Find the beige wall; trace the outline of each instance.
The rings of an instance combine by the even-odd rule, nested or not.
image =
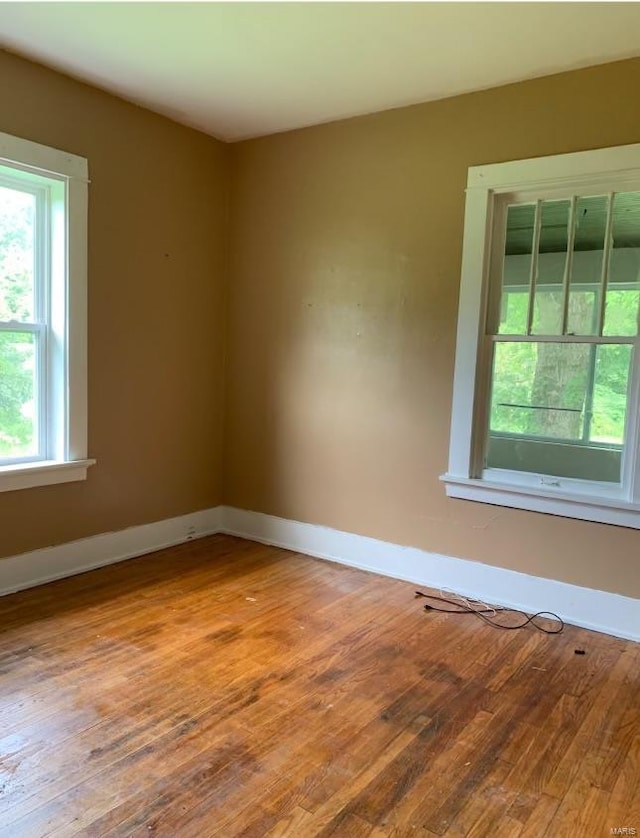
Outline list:
[[[446,470],[466,172],[473,165],[640,141],[640,61],[633,60],[248,142],[233,147],[233,169],[228,377],[225,448],[225,500],[228,504],[328,526],[591,587],[640,596],[640,532],[449,499],[437,477]]]
[[[0,557],[209,507],[220,503],[223,389],[223,292],[228,148],[208,137],[36,65],[0,51],[0,130],[88,157],[90,169],[89,284],[89,454],[98,460],[85,482],[0,494]]]

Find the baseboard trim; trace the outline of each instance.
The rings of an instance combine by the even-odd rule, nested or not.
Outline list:
[[[321,526],[299,522],[230,507],[223,507],[221,511],[221,531],[241,537],[434,588],[445,588],[498,605],[514,607],[528,612],[551,611],[562,617],[567,623],[630,640],[640,642],[640,600],[496,567],[404,546]]]
[[[185,515],[95,536],[18,555],[0,560],[0,596],[132,558],[194,539],[220,532],[222,528],[221,507],[215,507]]]
[[[289,520],[236,508],[219,506],[189,514],[38,550],[0,560],[0,596],[139,556],[194,539],[222,532],[429,587],[451,589],[468,596],[529,612],[554,611],[568,623],[640,643],[640,600],[448,556],[317,525]]]

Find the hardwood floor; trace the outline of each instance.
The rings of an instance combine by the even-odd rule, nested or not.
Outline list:
[[[454,617],[425,612],[408,584],[225,536],[216,536],[0,599],[0,836],[35,838],[42,836],[170,836],[176,838],[219,836],[376,836],[504,836],[514,838],[611,835],[611,828],[640,829],[640,645],[568,626],[561,636],[545,636],[532,629],[499,632],[471,616]]]

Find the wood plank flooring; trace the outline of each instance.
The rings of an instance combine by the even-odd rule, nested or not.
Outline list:
[[[616,828],[640,829],[640,645],[568,626],[561,636],[545,636],[532,629],[499,632],[471,616],[453,617],[424,611],[412,585],[223,535],[216,536],[0,599],[0,835],[4,838],[154,836],[177,838],[228,836],[463,837],[608,836]]]

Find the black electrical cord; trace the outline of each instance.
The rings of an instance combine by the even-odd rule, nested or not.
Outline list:
[[[470,605],[441,597],[424,593],[416,590],[416,597],[420,597],[454,606],[453,608],[444,608],[429,604],[425,604],[424,609],[453,614],[474,614],[488,624],[496,628],[508,630],[522,629],[530,623],[538,630],[546,634],[560,634],[564,628],[564,622],[558,615],[552,612],[540,612],[530,615],[516,609],[499,607],[493,608],[475,608]],[[522,622],[514,625],[508,625],[486,615],[491,613],[495,616],[499,612],[516,614],[523,618]],[[546,628],[537,622],[537,618],[546,618],[553,619],[559,623],[559,627],[555,629]]]

